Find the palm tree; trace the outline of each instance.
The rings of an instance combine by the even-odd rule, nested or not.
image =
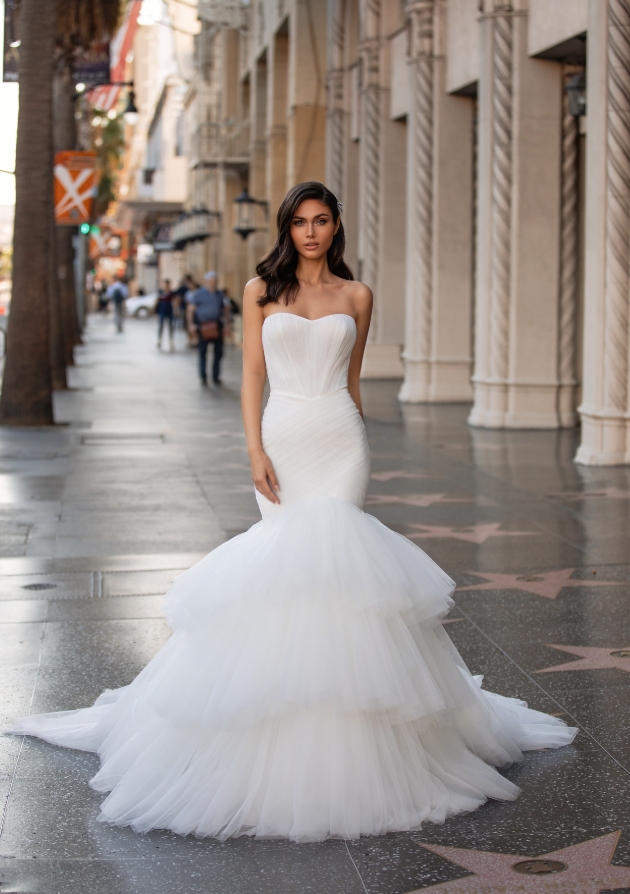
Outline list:
[[[57,0],[21,0],[20,100],[16,154],[16,203],[13,250],[13,280],[3,387],[0,399],[0,423],[12,425],[40,425],[53,423],[50,361],[50,336],[49,305],[51,296],[52,218],[53,210],[52,137],[52,89]]]
[[[72,64],[75,53],[103,40],[114,33],[120,21],[123,4],[120,0],[93,0],[89,4],[82,0],[57,0],[57,33],[56,66],[53,93],[54,123],[54,152],[76,148],[75,96],[72,78]],[[80,341],[80,330],[76,308],[73,262],[72,229],[66,226],[58,226],[56,230],[58,317],[60,323],[58,334],[52,333],[51,367],[53,374],[53,387],[63,387],[66,365],[73,363],[73,349]]]
[[[121,0],[21,0],[20,102],[16,156],[16,205],[13,253],[13,283],[3,387],[0,399],[0,425],[44,425],[53,423],[52,384],[63,387],[65,383],[65,363],[69,352],[62,341],[68,330],[69,292],[64,288],[64,300],[60,302],[58,285],[59,261],[62,255],[68,260],[67,236],[59,238],[67,249],[57,257],[53,209],[53,89],[56,44],[70,60],[69,50],[88,46],[96,40],[103,40],[116,29],[123,4]],[[64,79],[65,97],[72,88],[70,77]],[[75,149],[75,138],[72,133],[67,139],[73,144],[61,148]]]

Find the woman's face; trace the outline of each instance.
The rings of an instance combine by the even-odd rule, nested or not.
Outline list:
[[[325,256],[332,243],[335,234],[338,228],[339,222],[335,225],[331,211],[326,204],[314,199],[307,199],[300,203],[290,224],[290,233],[294,246],[302,258],[317,260]]]

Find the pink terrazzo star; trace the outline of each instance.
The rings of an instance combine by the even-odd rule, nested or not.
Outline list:
[[[480,851],[421,843],[421,847],[446,859],[469,871],[472,875],[428,887],[409,894],[444,892],[450,894],[531,894],[598,894],[603,890],[630,886],[630,867],[611,864],[621,832],[615,832],[536,857]],[[545,871],[547,860],[551,864],[564,864],[566,869],[554,872]],[[522,874],[513,868],[520,863],[531,866],[530,873]]]
[[[618,582],[588,579],[574,579],[570,576],[576,569],[569,568],[556,571],[516,575],[481,572],[468,572],[478,577],[487,579],[480,583],[457,588],[459,592],[478,590],[518,590],[555,600],[564,587],[618,586],[623,585],[630,586],[627,582]]]
[[[414,524],[410,526],[419,532],[406,535],[409,539],[429,539],[440,538],[455,539],[480,544],[484,544],[490,537],[512,537],[533,536],[539,532],[509,531],[499,531],[500,523],[492,523],[488,524],[481,524],[464,527],[435,526]]]
[[[621,499],[626,500],[630,499],[630,491],[611,486],[600,490],[583,492],[576,491],[572,492],[564,492],[552,493],[547,495],[561,498],[568,501],[578,501],[584,499],[594,498],[615,499]]]
[[[397,496],[393,495],[371,495],[366,501],[366,505],[397,504],[408,505],[425,508],[436,504],[473,502],[469,499],[448,498],[443,492],[439,494],[421,494]]]
[[[580,657],[580,660],[569,662],[535,671],[535,673],[541,673],[608,668],[615,668],[630,672],[630,648],[605,648],[568,646],[553,644],[546,644],[552,648]]]
[[[393,470],[391,471],[375,472],[371,474],[371,479],[383,482],[387,482],[395,479],[406,478],[417,479],[430,477],[428,473],[416,472],[418,473],[409,472],[402,470]]]

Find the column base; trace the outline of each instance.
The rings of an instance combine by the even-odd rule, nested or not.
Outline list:
[[[574,459],[576,463],[586,465],[605,466],[630,464],[630,417],[623,415],[607,415],[604,410],[600,413],[579,407],[582,423],[582,435],[581,444]]]
[[[577,421],[575,412],[572,408],[574,386],[560,386],[556,383],[498,383],[476,380],[474,384],[474,404],[467,423],[474,427],[501,429],[550,429],[574,427]]]
[[[361,379],[398,379],[403,377],[404,371],[401,356],[401,346],[396,344],[367,344],[360,373]]]
[[[470,363],[466,361],[417,361],[405,360],[405,377],[398,398],[402,402],[417,403],[421,402],[440,403],[454,403],[469,402],[473,396],[470,374]]]

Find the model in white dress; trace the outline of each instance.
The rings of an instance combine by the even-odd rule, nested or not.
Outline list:
[[[355,337],[355,320],[343,313],[312,320],[279,311],[264,320],[263,343],[271,390],[263,421],[263,443],[283,486],[280,505],[259,497],[263,519],[246,532],[220,546],[175,581],[164,606],[174,635],[130,686],[103,694],[91,708],[24,718],[12,733],[34,735],[56,744],[99,753],[103,764],[90,785],[109,794],[102,806],[102,820],[144,831],[155,828],[222,838],[244,834],[308,841],[417,829],[425,821],[442,822],[447,816],[475,809],[488,798],[515,799],[519,790],[494,769],[522,759],[522,751],[570,744],[575,734],[560,720],[529,709],[522,702],[484,692],[467,669],[439,622],[450,609],[453,582],[421,549],[361,511],[370,473],[369,453],[362,419],[347,389],[347,368]]]

